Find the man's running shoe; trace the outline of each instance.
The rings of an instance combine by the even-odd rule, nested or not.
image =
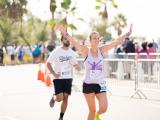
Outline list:
[[[55,103],[55,100],[52,98],[54,97],[52,97],[49,103],[50,107],[53,108]]]
[[[98,117],[100,116],[96,117],[95,116],[95,120],[102,120]]]
[[[59,118],[59,120],[63,120],[63,118]]]

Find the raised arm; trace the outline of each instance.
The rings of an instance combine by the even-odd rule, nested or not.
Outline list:
[[[132,23],[130,26],[130,28],[129,32],[121,37],[120,37],[116,40],[109,44],[105,45],[101,47],[100,48],[101,53],[104,55],[105,52],[111,49],[120,43],[127,37],[130,36],[128,35],[132,33],[133,25]]]
[[[75,46],[78,51],[82,52],[84,58],[87,56],[88,52],[88,48],[87,47],[82,45],[73,39],[66,31],[66,24],[63,28],[63,25],[60,23],[56,25],[56,29],[60,31],[63,35],[65,35],[70,42]]]

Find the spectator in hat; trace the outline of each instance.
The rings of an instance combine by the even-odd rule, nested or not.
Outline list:
[[[133,44],[133,40],[131,41],[129,41],[129,37],[125,38],[125,46],[124,47],[125,53],[135,53],[135,45]],[[128,58],[132,59],[135,58],[131,56]]]
[[[21,63],[23,55],[23,47],[22,44],[18,50],[17,55],[18,61],[17,59],[18,64],[22,64]]]
[[[105,40],[101,40],[100,42],[101,46],[103,46],[107,43],[106,42]]]
[[[125,37],[125,44],[126,46],[129,41],[130,40],[128,36],[126,39]]]
[[[125,52],[126,53],[135,53],[135,45],[133,43],[133,39],[131,42],[128,36],[127,38],[126,36],[125,41],[125,45],[123,49]],[[125,64],[126,73],[127,73],[126,79],[130,79],[130,69],[132,62],[130,61],[126,61]],[[127,55],[128,59],[133,59],[136,58],[132,55]]]
[[[117,53],[122,53],[123,51],[123,47],[121,46],[117,49],[116,53],[118,54],[117,57],[117,58],[121,59],[124,58],[124,55],[120,55]]]

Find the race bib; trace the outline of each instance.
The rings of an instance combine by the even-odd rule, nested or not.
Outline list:
[[[102,71],[98,70],[90,70],[90,79],[98,79],[102,77]]]
[[[71,74],[71,71],[70,66],[61,66],[61,76],[66,76]]]
[[[105,91],[106,91],[107,86],[106,83],[107,82],[99,84],[100,86],[100,92]]]

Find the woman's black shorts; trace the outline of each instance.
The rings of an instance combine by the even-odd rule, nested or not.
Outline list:
[[[101,92],[100,89],[100,85],[98,84],[89,84],[83,83],[83,93],[90,94],[88,93],[93,93],[98,94],[99,93],[106,92],[107,91],[103,91]]]
[[[54,79],[53,82],[54,83],[55,95],[59,94],[60,93],[64,93],[64,92],[70,95],[71,94],[72,80],[73,79]]]

